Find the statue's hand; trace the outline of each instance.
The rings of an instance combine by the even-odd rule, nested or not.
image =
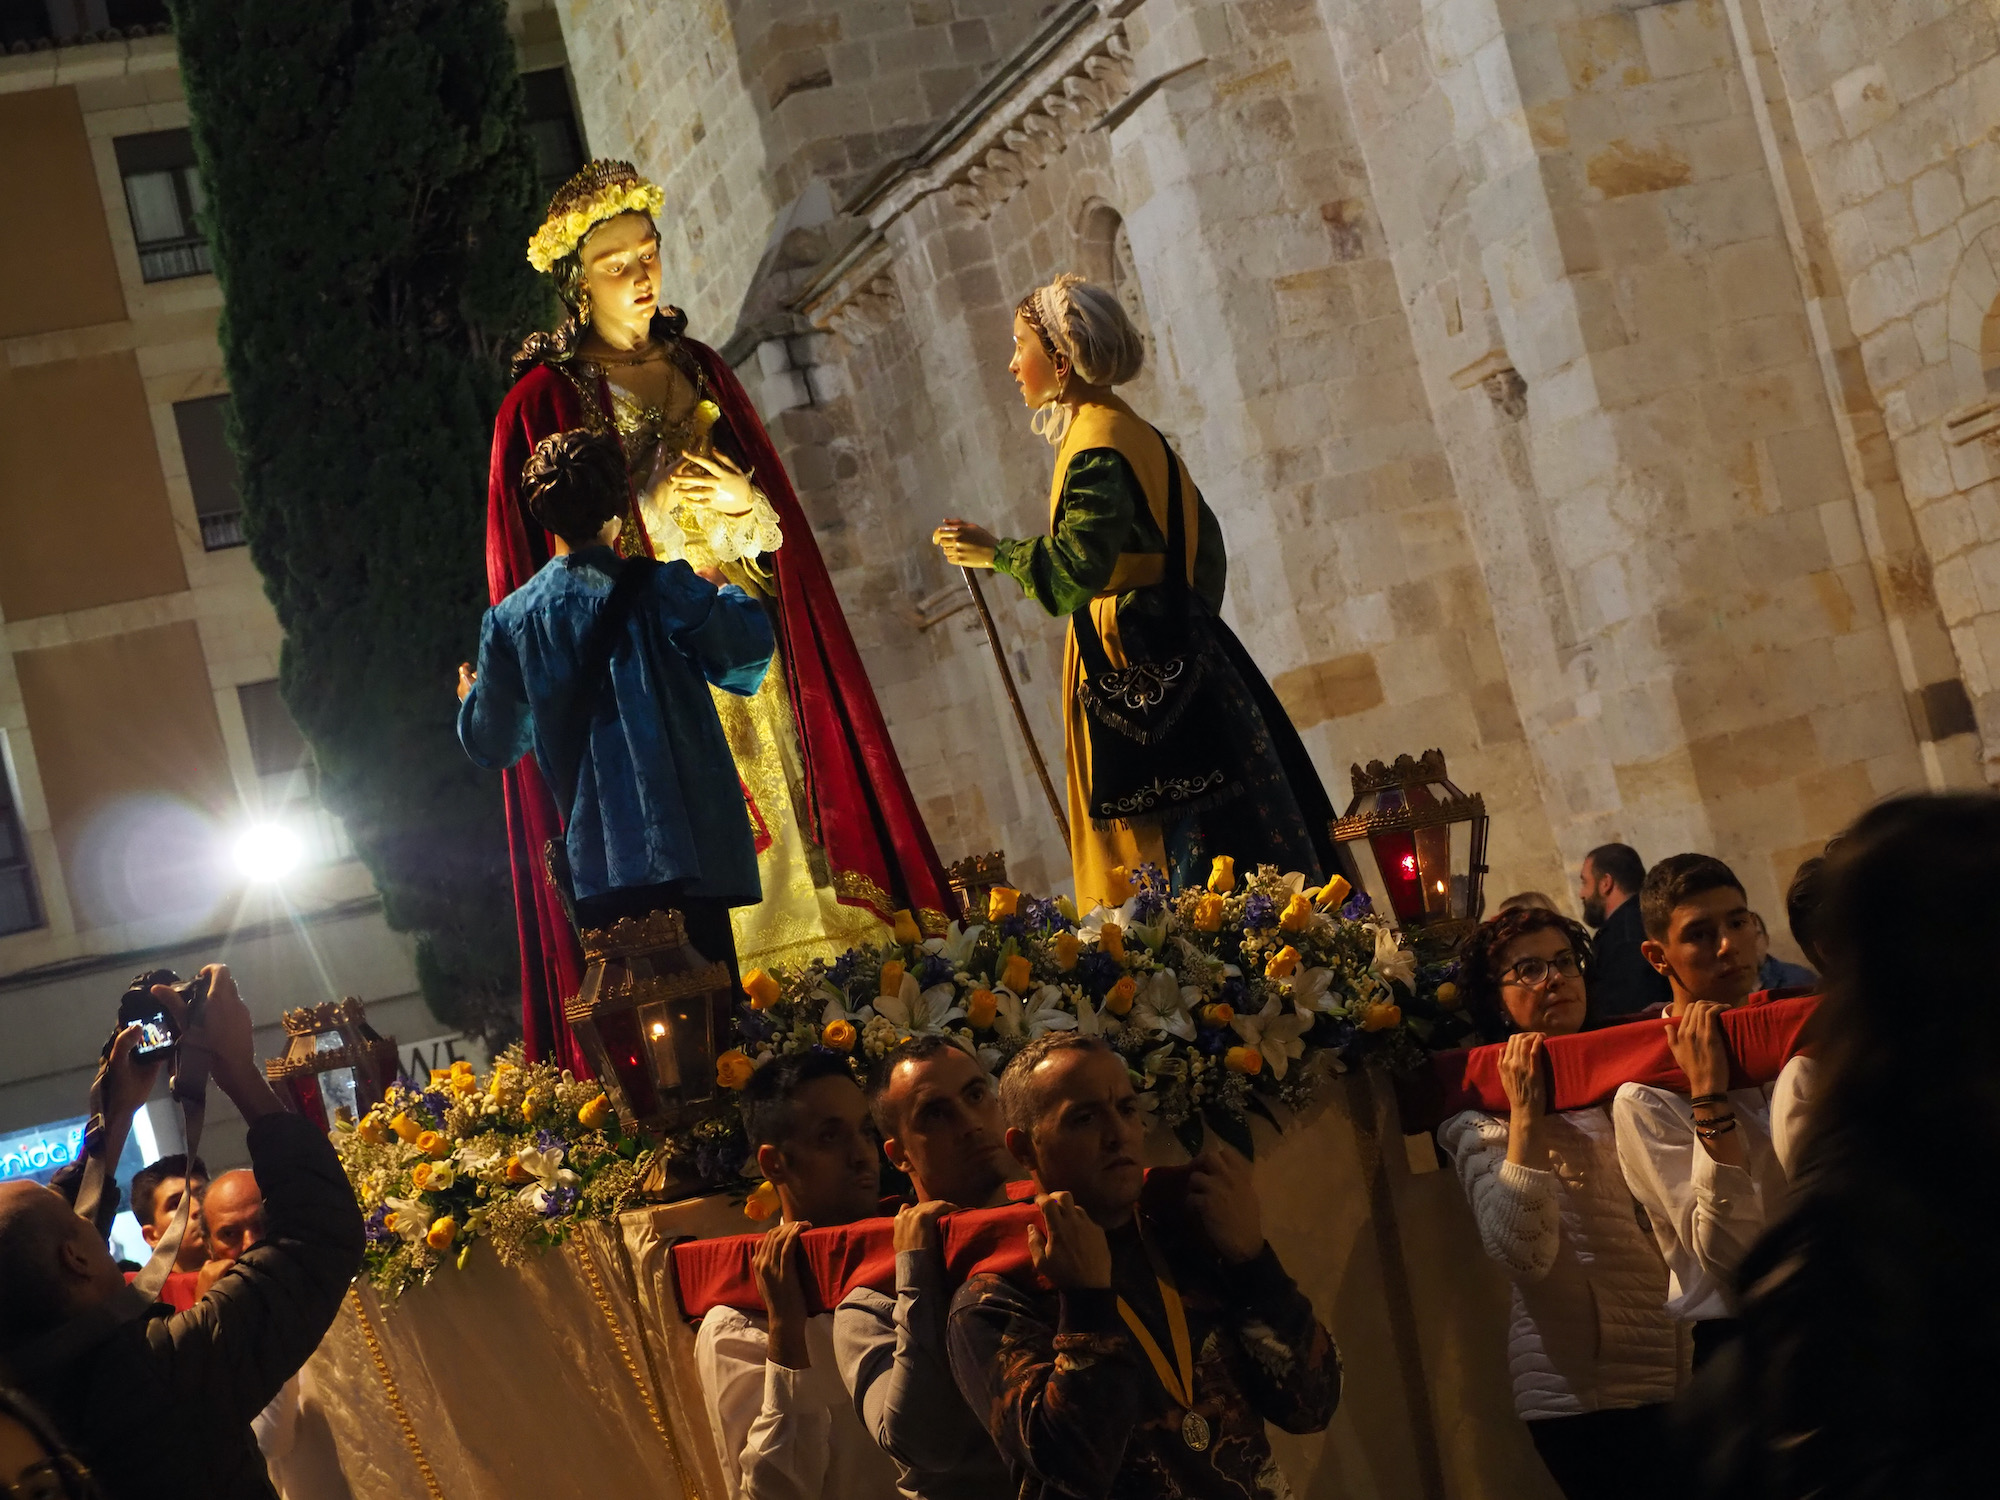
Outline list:
[[[672,498],[682,503],[691,504],[729,516],[749,514],[753,504],[750,475],[722,455],[706,457],[690,453],[670,477]]]

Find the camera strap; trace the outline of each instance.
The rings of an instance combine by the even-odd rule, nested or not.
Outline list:
[[[117,1168],[105,1149],[104,1093],[110,1067],[111,1044],[107,1043],[88,1097],[91,1113],[86,1128],[86,1162],[74,1210],[104,1233],[109,1229],[100,1219]],[[178,1039],[172,1053],[173,1072],[168,1092],[181,1111],[185,1155],[191,1162],[198,1152],[205,1120],[209,1057],[204,1049],[189,1049]],[[131,1286],[150,1302],[157,1297],[174,1266],[191,1223],[191,1210],[195,1195],[190,1177],[173,1221]]]

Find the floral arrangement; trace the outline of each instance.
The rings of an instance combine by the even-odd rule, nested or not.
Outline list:
[[[590,200],[546,221],[529,242],[527,258],[536,271],[547,273],[556,262],[575,249],[595,226],[624,212],[658,213],[664,204],[664,190],[651,182],[614,179]]]
[[[1408,1070],[1432,1050],[1458,1045],[1471,1030],[1446,964],[1425,964],[1343,879],[1309,890],[1302,876],[1264,867],[1240,882],[1230,858],[1219,857],[1205,885],[1173,895],[1157,867],[1113,872],[1118,905],[1079,915],[1067,899],[1043,900],[1003,886],[990,891],[985,923],[955,923],[944,936],[925,939],[907,913],[898,915],[894,942],[850,950],[836,960],[748,972],[737,1016],[737,1044],[717,1058],[718,1083],[736,1090],[777,1057],[819,1048],[849,1055],[858,1077],[872,1061],[914,1034],[943,1035],[998,1072],[1015,1050],[1043,1031],[1072,1030],[1101,1035],[1128,1061],[1144,1107],[1194,1152],[1209,1129],[1249,1153],[1249,1114],[1305,1104],[1329,1076],[1371,1057]],[[674,1138],[667,1147],[682,1174],[714,1184],[744,1172],[748,1151],[735,1119],[722,1116]]]
[[[399,1081],[360,1122],[342,1121],[333,1141],[366,1217],[365,1269],[378,1290],[392,1298],[449,1262],[463,1267],[475,1244],[484,1240],[507,1265],[564,1240],[579,1222],[611,1218],[635,1199],[653,1155],[635,1137],[621,1133],[609,1100],[599,1087],[545,1063],[525,1064],[518,1046],[502,1056],[482,1079],[466,1061],[432,1072],[426,1087]]]

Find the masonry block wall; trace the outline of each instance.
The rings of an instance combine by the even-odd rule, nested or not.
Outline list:
[[[2000,41],[1986,3],[1725,0],[1103,0],[1097,6],[910,3],[645,7],[632,0],[569,0],[564,24],[594,152],[629,155],[668,186],[669,290],[710,338],[734,331],[782,345],[802,395],[771,418],[829,559],[912,779],[945,855],[1005,845],[1023,882],[1058,884],[1064,861],[970,613],[921,628],[957,585],[927,541],[938,518],[960,514],[1020,535],[1046,524],[1048,462],[1005,371],[1013,302],[1063,268],[1113,283],[1150,333],[1152,369],[1128,394],[1184,451],[1231,544],[1230,617],[1294,714],[1338,802],[1350,762],[1438,745],[1495,809],[1492,890],[1562,889],[1585,849],[1621,837],[1650,858],[1693,847],[1730,858],[1768,913],[1798,860],[1881,795],[1988,778],[2000,717],[2000,374],[2000,249],[1980,238],[2000,217],[1998,147],[1974,128]],[[988,587],[1044,751],[1059,759],[1059,630],[996,579]],[[818,238],[780,266],[771,242],[803,224]]]

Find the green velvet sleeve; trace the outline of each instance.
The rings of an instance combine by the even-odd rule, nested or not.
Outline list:
[[[1051,536],[1003,541],[996,552],[995,568],[1011,577],[1051,615],[1069,615],[1081,608],[1109,582],[1121,551],[1161,550],[1162,545],[1141,497],[1139,486],[1127,460],[1113,448],[1087,449],[1074,455],[1066,472],[1054,529]],[[1154,533],[1149,547],[1141,533]]]

